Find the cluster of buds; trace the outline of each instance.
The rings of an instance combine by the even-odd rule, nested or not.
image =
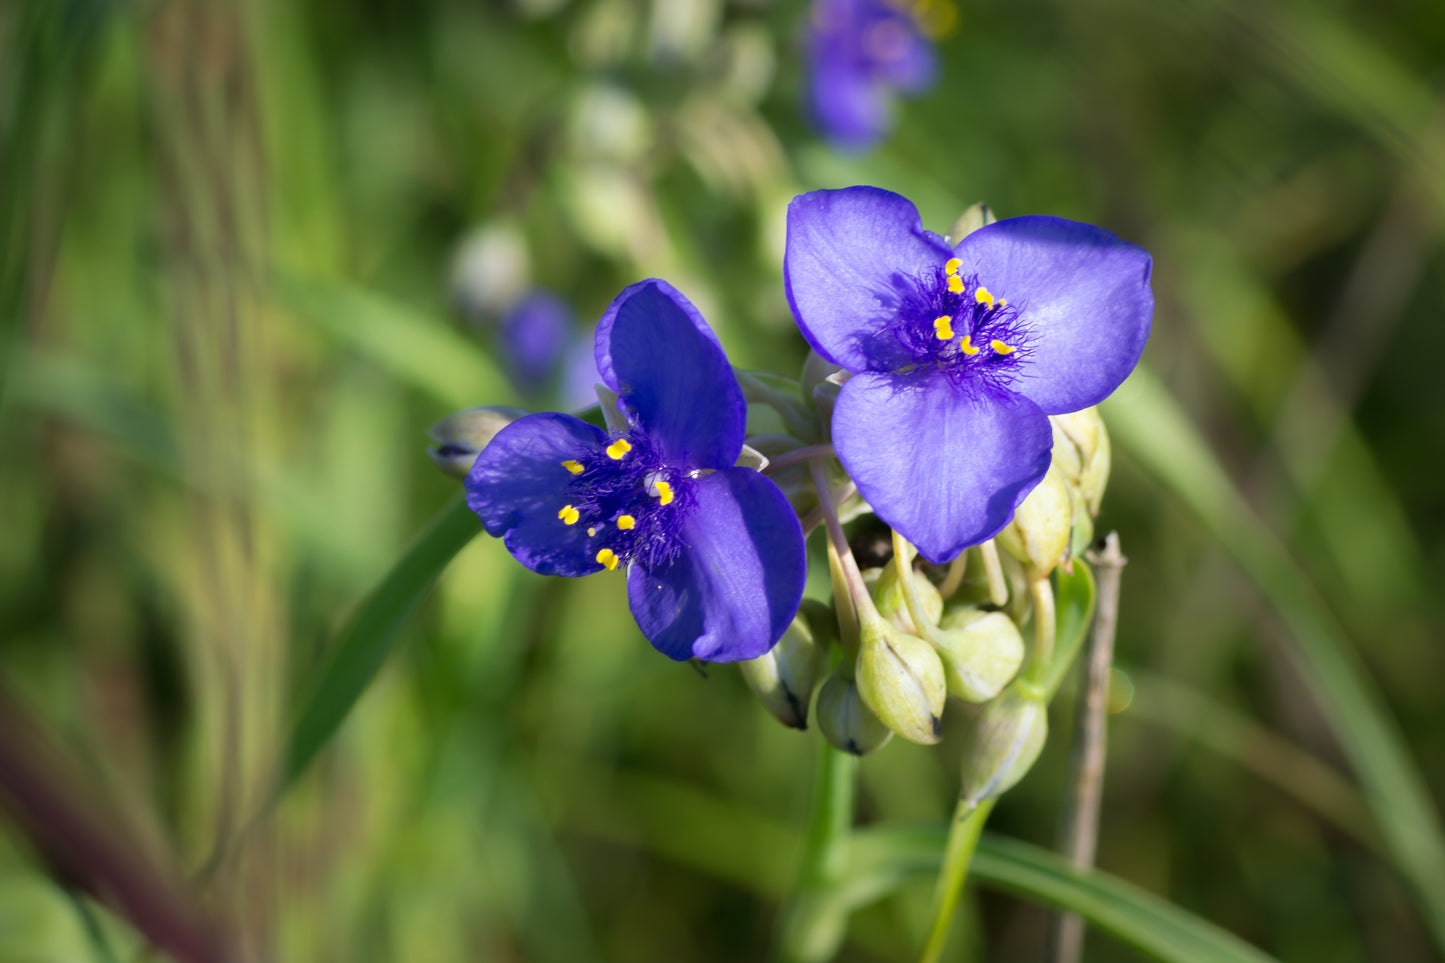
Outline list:
[[[941,741],[943,713],[950,697],[966,705],[961,796],[975,804],[1009,790],[1031,769],[1047,738],[1047,694],[1041,680],[1052,656],[1053,610],[1049,579],[1057,567],[1069,567],[1089,543],[1110,465],[1109,438],[1096,408],[1051,418],[1054,440],[1050,470],[995,539],[969,549],[947,566],[928,565],[898,533],[892,535],[892,554],[882,566],[862,569],[852,581],[846,569],[854,561],[830,548],[835,590],[834,608],[809,599],[775,650],[742,666],[743,674],[765,707],[788,727],[806,728],[811,713],[824,737],[835,747],[859,756],[880,749],[894,734],[922,745]],[[812,356],[802,382],[743,378],[761,430],[748,444],[777,460],[826,440],[827,408],[836,391],[833,374]],[[817,478],[839,489],[848,481],[834,462],[823,460],[810,476],[809,465],[790,461],[773,474],[802,516],[820,514]],[[841,522],[869,510],[853,496],[835,506]]]

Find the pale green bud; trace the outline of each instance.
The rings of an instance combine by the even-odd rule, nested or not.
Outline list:
[[[452,298],[458,309],[474,323],[488,322],[499,316],[518,300],[530,284],[530,264],[526,240],[519,227],[508,220],[502,219],[487,223],[471,233],[461,243],[453,261],[451,283]]]
[[[739,663],[744,678],[767,710],[785,725],[806,730],[809,703],[825,665],[829,640],[836,632],[836,624],[832,611],[819,605],[798,614],[774,648],[759,658]]]
[[[969,207],[953,224],[948,234],[949,240],[955,245],[966,236],[983,227],[996,222],[997,218],[987,204],[980,202]]]
[[[969,607],[950,609],[944,613],[939,630],[931,640],[938,651],[944,666],[949,694],[968,702],[981,703],[996,697],[1018,672],[1025,658],[1025,645],[1017,626],[1008,616],[1000,612],[989,612]]]
[[[529,413],[522,409],[505,406],[481,406],[458,411],[435,423],[428,431],[428,435],[435,444],[428,448],[428,454],[440,470],[453,477],[465,479],[480,452],[500,430]]]
[[[892,733],[874,714],[862,700],[856,682],[842,670],[830,676],[823,684],[819,692],[815,711],[819,727],[831,745],[841,750],[861,756],[879,748],[891,738]]]
[[[1047,738],[1047,706],[1038,687],[1019,682],[1011,686],[997,699],[986,706],[974,721],[972,737],[962,761],[962,794],[964,799],[976,804],[1005,792],[1016,784],[1034,764]]]
[[[856,674],[860,695],[881,721],[904,738],[920,744],[935,744],[941,737],[941,717],[947,693],[944,669],[938,653],[926,642],[869,613],[862,626]]]
[[[1079,493],[1086,504],[1091,515],[1097,515],[1108,480],[1111,467],[1111,445],[1108,433],[1102,420],[1098,421],[1097,445],[1093,457],[1086,465],[1078,487]]]
[[[1052,465],[1044,478],[1016,510],[1013,520],[994,538],[998,547],[1018,560],[1027,564],[1041,577],[1047,576],[1068,550],[1073,517],[1072,495],[1063,472]]]
[[[915,625],[907,606],[902,577],[912,578],[920,597],[925,616],[929,621],[929,627],[937,625],[943,609],[943,601],[936,586],[927,578],[913,571],[910,565],[907,576],[900,576],[897,555],[884,568],[871,570],[863,575],[880,615],[906,633],[919,634],[922,627]]]
[[[1054,465],[1062,470],[1066,478],[1082,497],[1091,515],[1096,515],[1110,469],[1111,453],[1107,431],[1097,408],[1092,407],[1075,412],[1050,417],[1054,440],[1053,455]]]

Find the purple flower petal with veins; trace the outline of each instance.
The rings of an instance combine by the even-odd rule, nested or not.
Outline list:
[[[1149,333],[1153,309],[1149,253],[1096,227],[1055,217],[1022,217],[996,222],[949,246],[945,239],[924,229],[914,204],[896,194],[867,186],[800,195],[790,204],[784,271],[788,299],[803,335],[820,355],[856,374],[843,385],[833,417],[834,445],[845,468],[876,513],[937,563],[997,534],[1049,468],[1052,436],[1046,417],[1095,405],[1121,384],[1138,362]]]

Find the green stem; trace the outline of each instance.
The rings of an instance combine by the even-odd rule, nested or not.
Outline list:
[[[1040,685],[1044,684],[1053,661],[1057,624],[1056,606],[1050,578],[1046,575],[1041,577],[1034,577],[1030,583],[1034,606],[1034,644],[1029,663],[1024,670],[1024,680]]]
[[[960,897],[981,832],[997,799],[989,799],[975,806],[961,798],[954,813],[934,896],[934,918],[928,939],[920,959],[921,963],[938,963],[946,946],[953,915]]]
[[[833,958],[845,934],[848,909],[838,898],[838,887],[845,864],[853,820],[858,758],[835,749],[824,740],[819,740],[821,752],[815,774],[815,786],[798,883],[793,900],[784,912],[777,958],[782,963],[818,963]]]

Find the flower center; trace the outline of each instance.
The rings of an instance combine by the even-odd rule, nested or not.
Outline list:
[[[1030,353],[1032,338],[1019,307],[993,295],[976,275],[964,277],[959,272],[961,261],[952,257],[941,267],[918,278],[898,306],[898,316],[890,330],[909,362],[897,370],[900,374],[919,369],[939,370],[960,386],[1008,389]]]
[[[582,526],[587,534],[589,551],[596,562],[613,571],[623,562],[637,561],[649,570],[673,559],[680,549],[679,530],[686,511],[692,504],[691,477],[685,472],[665,463],[640,431],[617,436],[603,449],[588,449],[560,463],[560,468],[574,477],[567,489],[567,502],[558,509],[557,522],[566,526]]]

